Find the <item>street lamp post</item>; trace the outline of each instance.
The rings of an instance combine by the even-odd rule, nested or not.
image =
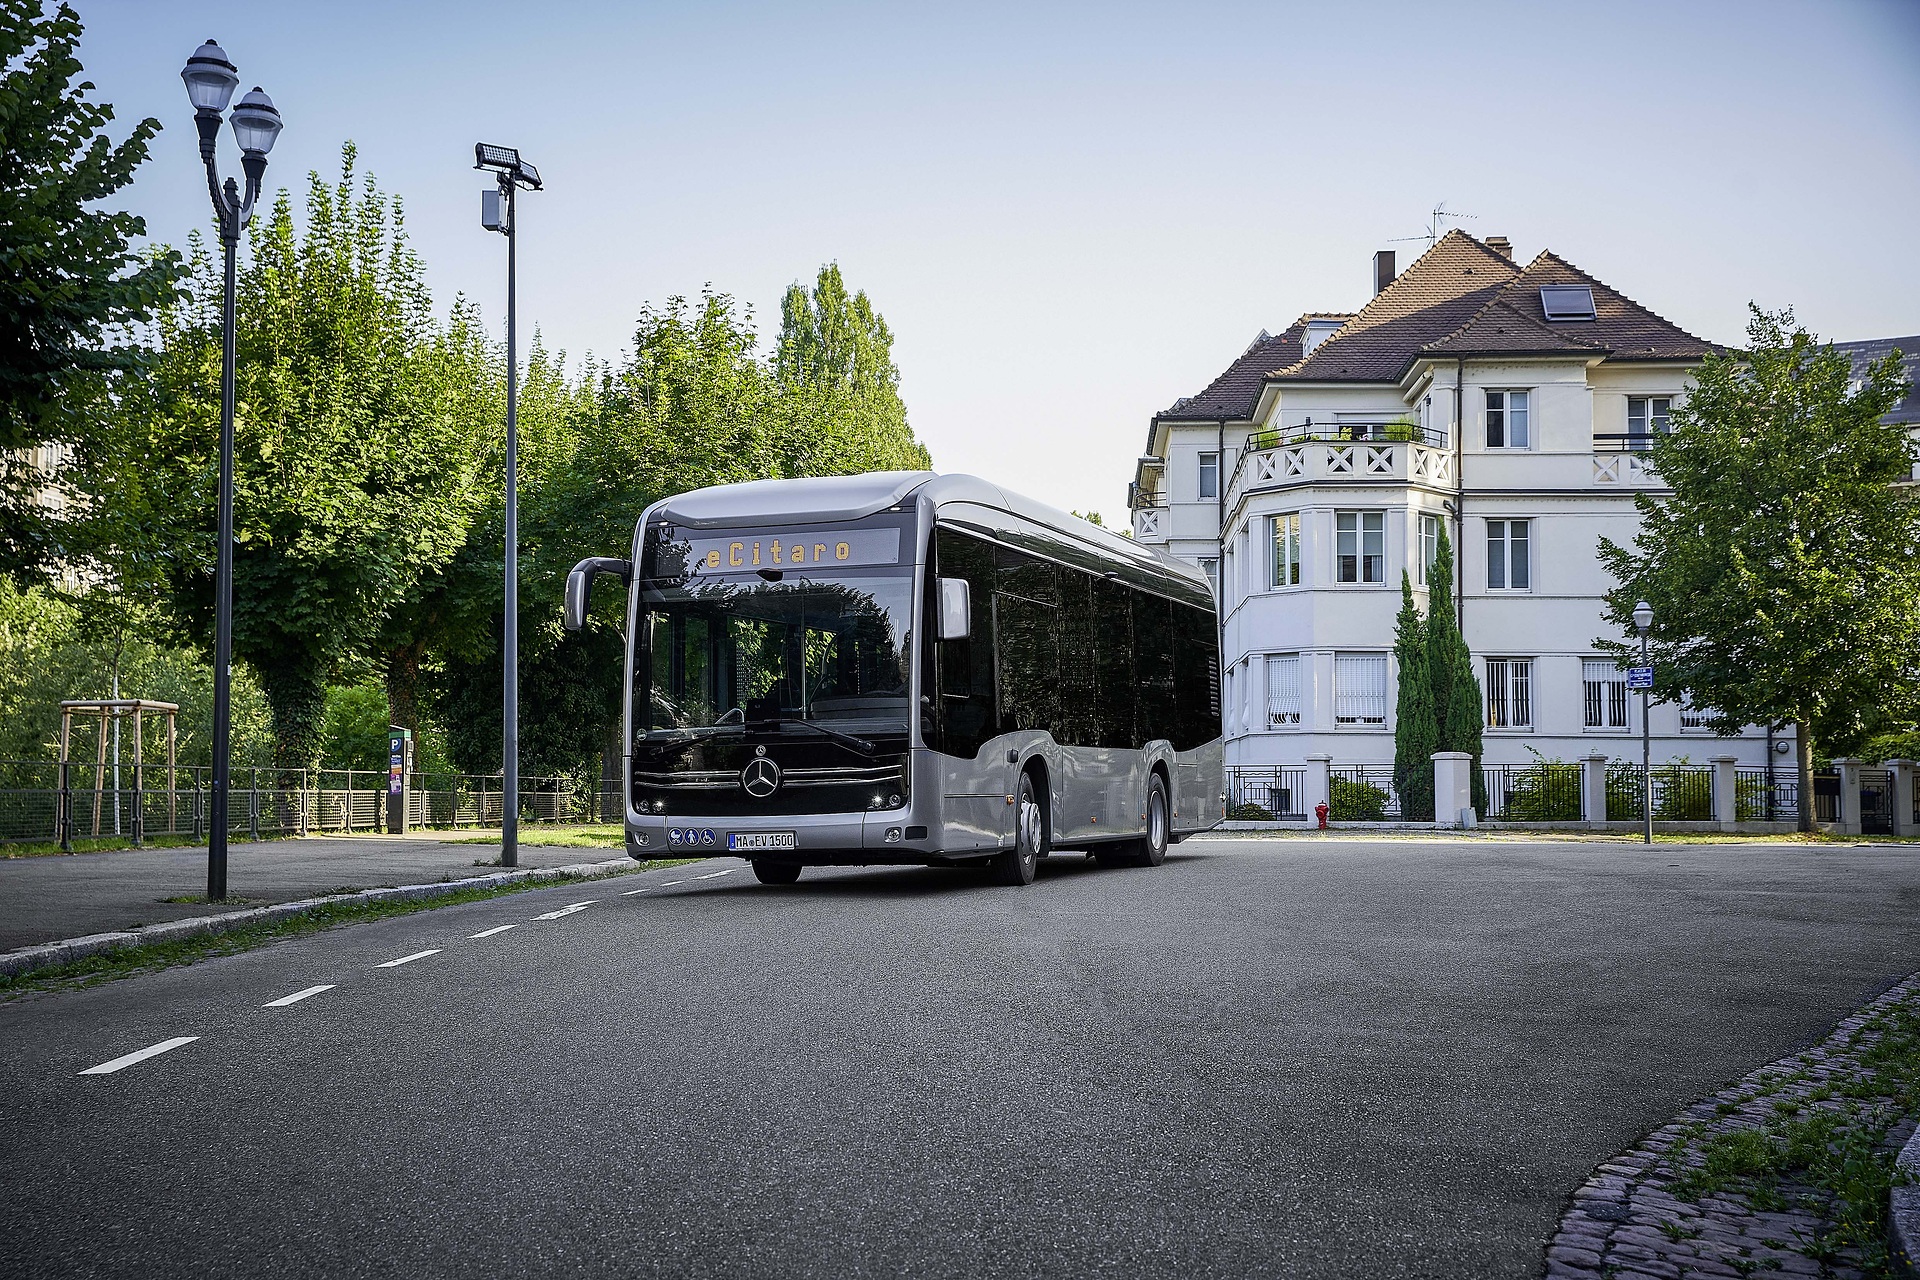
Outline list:
[[[223,344],[215,600],[216,613],[209,846],[207,897],[216,901],[227,896],[227,866],[230,733],[230,673],[232,640],[236,254],[241,231],[250,221],[260,192],[268,155],[281,129],[281,117],[268,96],[257,86],[232,110],[232,128],[242,152],[244,195],[231,177],[221,181],[215,158],[217,139],[227,105],[239,82],[237,70],[211,38],[192,54],[181,74],[194,110],[201,152],[224,251]]]
[[[1651,688],[1642,687],[1642,723],[1643,757],[1642,786],[1644,841],[1650,847],[1653,843],[1652,812],[1652,788],[1650,770],[1650,728],[1648,716]],[[1643,669],[1648,667],[1648,635],[1655,612],[1646,600],[1637,601],[1631,614],[1640,640],[1640,663]]]
[[[504,535],[503,754],[503,809],[501,866],[517,866],[518,749],[517,502],[517,389],[515,193],[520,187],[538,191],[542,186],[538,171],[512,148],[476,143],[474,168],[496,173],[497,189],[482,191],[482,226],[505,235],[508,243],[507,301],[507,398]]]

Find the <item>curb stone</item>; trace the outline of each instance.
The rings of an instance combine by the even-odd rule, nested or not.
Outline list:
[[[494,888],[527,881],[596,879],[620,874],[641,864],[624,855],[618,859],[556,867],[506,871],[456,880],[363,890],[151,925],[131,930],[102,933],[20,948],[0,954],[0,976],[19,976],[105,952],[198,936],[228,933],[257,924],[276,922],[332,905],[403,900],[425,900],[474,889]]]
[[[1911,1179],[1906,1186],[1896,1186],[1892,1189],[1889,1222],[1890,1245],[1895,1268],[1903,1268],[1908,1277],[1920,1277],[1920,1127],[1905,1142],[1896,1165]]]

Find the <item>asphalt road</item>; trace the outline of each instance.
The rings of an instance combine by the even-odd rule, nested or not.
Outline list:
[[[1594,1166],[1723,1081],[1820,1038],[1838,1018],[1920,965],[1920,855],[1915,850],[1199,840],[1156,869],[1101,871],[1058,858],[1031,888],[995,888],[959,872],[891,869],[812,871],[792,889],[766,889],[728,860],[545,890],[344,929],[197,966],[0,1007],[0,1272],[7,1275],[1334,1276],[1534,1276],[1566,1197]],[[108,1074],[81,1071],[186,1035],[197,1039]],[[263,1005],[324,983],[331,988],[281,1008]]]

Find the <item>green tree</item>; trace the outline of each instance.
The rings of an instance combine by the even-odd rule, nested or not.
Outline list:
[[[863,291],[849,293],[837,263],[822,266],[811,291],[795,282],[782,298],[782,325],[770,371],[781,392],[783,418],[791,425],[798,418],[803,429],[783,431],[777,438],[784,454],[782,475],[848,474],[876,470],[919,470],[931,466],[926,449],[913,438],[898,389],[899,373],[892,357],[893,333]]]
[[[272,708],[277,765],[290,770],[318,765],[328,683],[367,675],[384,620],[422,578],[460,549],[471,517],[471,424],[455,411],[464,387],[435,356],[435,329],[420,263],[407,244],[400,205],[357,177],[350,143],[335,185],[311,175],[303,231],[297,231],[286,191],[250,233],[251,260],[240,279],[237,336],[234,652],[257,672]],[[128,468],[145,468],[140,502],[130,516],[166,547],[168,611],[204,646],[211,638],[215,454],[218,412],[220,273],[196,237],[187,297],[158,317],[155,368],[89,444],[88,474],[95,485]]]
[[[1467,645],[1459,629],[1453,593],[1454,559],[1445,521],[1441,523],[1434,565],[1429,575],[1429,601],[1426,657],[1438,732],[1438,750],[1467,752],[1471,758],[1472,805],[1479,813],[1487,812],[1487,797],[1481,769],[1483,719],[1481,690]]]
[[[1394,784],[1400,799],[1403,820],[1430,821],[1434,818],[1433,754],[1438,748],[1438,731],[1428,659],[1428,628],[1416,605],[1408,575],[1403,571],[1403,604],[1396,620],[1395,647],[1399,681],[1396,714]]]
[[[148,117],[117,145],[103,131],[114,118],[112,106],[88,101],[76,48],[84,28],[74,10],[63,3],[48,14],[39,0],[0,0],[0,570],[21,577],[44,565],[51,533],[37,495],[50,478],[23,450],[76,438],[99,402],[142,363],[143,350],[121,339],[129,327],[146,323],[173,298],[181,267],[177,253],[140,254],[131,246],[147,230],[140,216],[100,206],[130,183],[160,125]]]
[[[1630,635],[1633,603],[1644,597],[1655,609],[1650,642],[1658,695],[1712,708],[1724,733],[1749,723],[1791,722],[1797,731],[1801,796],[1810,796],[1815,745],[1851,750],[1880,719],[1913,722],[1920,706],[1920,497],[1909,484],[1917,448],[1904,429],[1881,421],[1906,390],[1897,352],[1871,367],[1855,389],[1851,361],[1797,326],[1790,311],[1772,314],[1753,307],[1746,352],[1710,355],[1698,369],[1688,399],[1674,411],[1671,433],[1655,439],[1650,462],[1673,497],[1635,496],[1642,522],[1631,549],[1602,538],[1598,555],[1618,585],[1606,595],[1606,617]],[[1596,644],[1621,658],[1637,657],[1637,642],[1607,638]],[[1801,827],[1812,830],[1811,804],[1802,804]]]

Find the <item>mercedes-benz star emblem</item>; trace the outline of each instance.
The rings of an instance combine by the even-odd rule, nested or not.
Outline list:
[[[765,799],[774,794],[781,784],[781,771],[777,763],[764,757],[756,757],[741,771],[741,785],[748,795],[757,799]]]

